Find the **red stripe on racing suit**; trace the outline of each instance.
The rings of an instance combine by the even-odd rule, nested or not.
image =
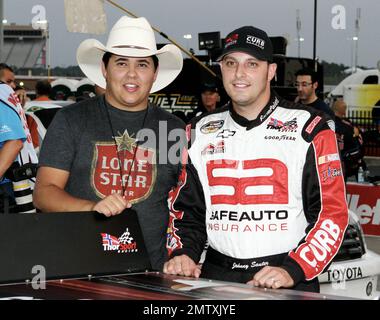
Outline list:
[[[177,186],[169,192],[169,200],[168,198],[170,216],[167,237],[167,248],[169,256],[175,251],[177,256],[183,251],[195,261],[198,261],[203,250],[205,241],[207,237],[204,222],[205,209],[204,200],[204,196],[202,192],[202,187],[195,169],[188,154],[188,150],[184,149],[182,153],[182,167]],[[191,125],[186,126],[186,134],[189,147],[191,143]],[[190,232],[180,233],[178,232],[177,223],[183,228]],[[195,245],[185,246],[190,243],[195,243]]]
[[[348,211],[346,202],[342,201],[345,196],[345,188],[335,135],[332,130],[323,130],[316,135],[312,142],[315,154],[315,164],[318,174],[321,198],[321,210],[317,221],[312,229],[308,232],[304,242],[289,254],[301,267],[304,272],[306,280],[311,280],[320,274],[331,261],[338,251],[343,239],[348,220]]]

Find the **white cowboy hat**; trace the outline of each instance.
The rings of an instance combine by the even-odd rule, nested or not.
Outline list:
[[[110,32],[106,47],[96,39],[87,39],[80,44],[77,50],[77,58],[78,64],[82,71],[89,79],[102,88],[106,88],[106,82],[101,70],[102,58],[105,52],[109,52],[117,55],[133,57],[144,57],[156,55],[159,61],[159,64],[157,77],[150,91],[152,93],[161,90],[172,82],[178,75],[182,69],[183,63],[183,58],[179,48],[171,44],[167,44],[158,51],[157,48],[153,29],[144,17],[136,18],[130,18],[123,15],[113,27]]]

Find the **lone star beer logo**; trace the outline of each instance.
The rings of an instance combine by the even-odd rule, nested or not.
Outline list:
[[[139,146],[136,139],[129,135],[126,129],[123,134],[115,136],[116,146],[114,142],[96,142],[91,173],[92,185],[97,195],[102,198],[113,193],[122,193],[122,183],[124,186],[126,199],[132,203],[139,202],[147,198],[152,191],[156,180],[156,158],[155,150]],[[135,161],[133,159],[136,152]]]

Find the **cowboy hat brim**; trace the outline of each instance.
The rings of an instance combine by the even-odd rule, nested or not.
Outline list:
[[[106,88],[106,81],[102,73],[101,65],[102,63],[102,58],[105,52],[109,52],[116,55],[132,57],[146,57],[156,55],[159,61],[159,64],[157,77],[150,91],[151,94],[164,88],[172,82],[178,75],[181,72],[183,64],[183,58],[179,48],[169,43],[159,50],[153,51],[148,49],[132,48],[108,48],[106,47],[96,39],[87,39],[81,43],[77,50],[77,61],[79,66],[83,72],[89,79],[102,88]]]

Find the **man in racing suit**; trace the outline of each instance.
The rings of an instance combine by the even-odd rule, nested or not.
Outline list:
[[[166,273],[246,283],[269,288],[291,288],[299,290],[319,292],[317,277],[328,265],[339,250],[348,222],[348,211],[345,198],[344,180],[332,120],[322,112],[288,102],[277,96],[269,87],[277,66],[272,61],[272,46],[266,32],[253,27],[242,27],[227,35],[224,49],[220,58],[224,86],[231,99],[230,103],[214,112],[194,119],[190,125],[192,138],[189,144],[187,165],[183,168],[180,185],[171,194],[171,219],[167,244],[171,259],[163,266]],[[197,265],[203,250],[206,238],[210,244],[202,268]]]

